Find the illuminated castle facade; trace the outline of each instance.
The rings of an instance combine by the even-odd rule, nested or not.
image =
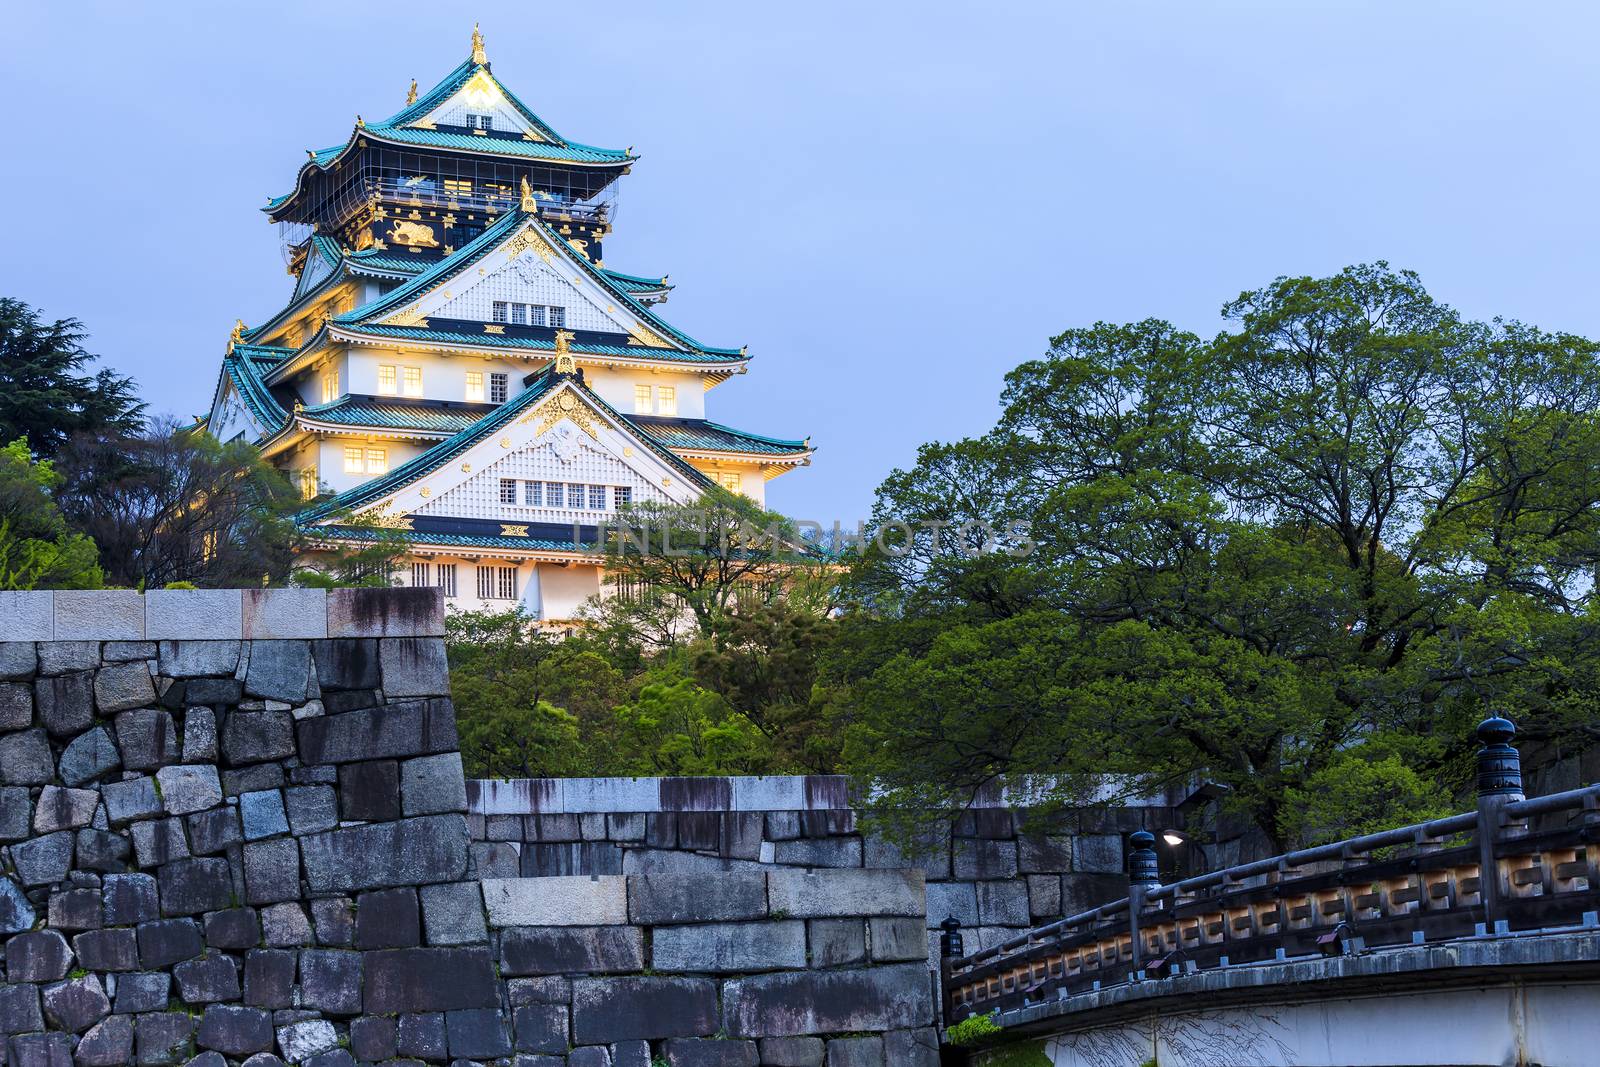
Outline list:
[[[668,324],[656,310],[671,290],[665,277],[624,274],[605,265],[615,189],[638,156],[569,141],[557,134],[495,77],[475,29],[471,57],[424,94],[413,83],[406,107],[381,122],[358,121],[345,142],[307,155],[290,193],[271,199],[264,210],[282,229],[296,283],[286,306],[256,325],[235,327],[207,423],[218,440],[246,439],[299,485],[308,503],[298,522],[316,544],[357,545],[379,526],[402,529],[410,549],[399,582],[442,587],[453,607],[523,608],[545,622],[568,619],[603,586],[597,555],[574,542],[574,529],[592,532],[632,501],[689,503],[714,484],[762,502],[766,480],[810,461],[810,443],[738,431],[706,418],[710,390],[750,364],[745,349],[707,346]]]

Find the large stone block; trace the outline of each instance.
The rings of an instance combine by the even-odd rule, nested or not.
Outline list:
[[[99,794],[96,790],[45,786],[41,791],[35,806],[33,826],[35,832],[41,834],[86,826],[93,820],[99,801]]]
[[[1017,843],[1012,840],[1003,840],[983,838],[959,838],[954,841],[953,858],[953,870],[956,878],[962,880],[1015,878],[1018,873]]]
[[[454,945],[479,943],[487,940],[487,930],[480,884],[476,881],[461,882],[424,886],[420,891],[424,933],[429,945]]]
[[[525,843],[521,850],[520,873],[525,877],[545,877],[579,875],[615,875],[623,873],[624,859],[622,848],[613,843],[601,842]]]
[[[1073,871],[1087,873],[1122,873],[1124,868],[1122,837],[1112,834],[1084,834],[1074,838]]]
[[[136,641],[145,639],[144,598],[139,592],[131,590],[104,590],[80,591],[58,590],[53,593],[54,605],[53,639],[57,641]]]
[[[942,825],[920,835],[914,840],[903,844],[877,835],[869,835],[863,838],[863,866],[873,869],[897,869],[911,867],[921,867],[928,881],[947,880],[951,877],[951,847],[948,828]]]
[[[127,869],[130,847],[127,838],[120,834],[84,827],[76,832],[76,865],[81,870],[108,873],[120,873]]]
[[[833,837],[803,838],[777,842],[775,850],[776,863],[788,865],[824,868],[860,868],[863,862],[862,842],[857,837]]]
[[[109,972],[124,972],[137,970],[139,965],[136,934],[134,930],[126,928],[90,930],[73,937],[73,948],[81,966],[90,971]]]
[[[232,678],[240,662],[241,645],[238,640],[187,640],[183,641],[161,641],[158,645],[158,670],[161,675],[173,678],[220,677]]]
[[[120,764],[120,752],[105,727],[97,726],[80,735],[67,745],[59,762],[59,776],[66,785],[75,786],[87,784],[119,768]]]
[[[327,591],[328,638],[442,637],[444,633],[444,612],[442,591],[430,588],[393,588],[389,589],[340,589]]]
[[[65,879],[70,868],[73,852],[74,835],[69,831],[60,831],[10,846],[12,862],[17,877],[25,887],[54,884]]]
[[[505,1016],[496,1008],[480,1008],[450,1011],[446,1013],[447,1040],[450,1056],[461,1058],[491,1059],[509,1055],[512,1050]]]
[[[21,933],[12,937],[5,945],[6,976],[9,982],[53,982],[65,978],[75,956],[64,936],[56,930],[44,929]]]
[[[60,890],[51,893],[48,902],[48,926],[60,930],[86,930],[99,928],[103,923],[99,888],[78,889]]]
[[[294,838],[280,838],[271,840],[247,843],[243,847],[243,861],[247,903],[255,905],[276,903],[298,899],[300,895],[300,865],[299,846]]]
[[[274,789],[241,793],[238,798],[244,840],[252,841],[288,833],[289,826],[281,791]]]
[[[0,730],[8,731],[26,728],[32,724],[34,707],[33,687],[25,683],[2,683],[0,687]],[[14,648],[19,646],[14,643],[0,646],[0,648]],[[22,646],[31,650],[31,645]]]
[[[301,720],[297,727],[301,759],[308,764],[339,763],[395,757],[410,757],[440,751],[430,740],[439,727],[430,720],[441,715],[448,716],[453,737],[453,709],[446,701],[408,701],[400,703]]]
[[[318,893],[460,881],[466,873],[468,836],[465,818],[460,815],[432,815],[390,823],[348,827],[299,839],[309,888]]]
[[[218,759],[218,727],[215,713],[210,707],[189,707],[184,716],[182,734],[182,751],[185,762],[210,762]],[[195,681],[216,681],[203,679]]]
[[[49,678],[41,678],[35,685],[35,700],[38,722],[53,736],[59,738],[71,738],[90,727],[94,720],[93,676],[91,672],[81,671]]]
[[[340,809],[343,819],[354,821],[388,821],[400,818],[398,762],[392,760],[373,760],[364,762],[348,763],[338,768]],[[307,734],[301,732],[302,745]]]
[[[144,637],[153,641],[180,640],[235,640],[240,634],[240,594],[237,589],[152,589],[144,595]]]
[[[167,863],[160,868],[158,877],[162,914],[166,916],[188,916],[230,907],[234,902],[234,889],[229,862],[220,858],[188,858]]]
[[[879,1035],[834,1038],[827,1042],[827,1061],[831,1067],[885,1067],[883,1040]]]
[[[155,971],[147,971],[120,975],[117,984],[114,1008],[119,1015],[139,1013],[158,1010],[166,1006],[169,999],[171,980],[169,973]]]
[[[37,645],[39,676],[52,676],[78,671],[92,670],[100,665],[100,643],[96,641],[51,641]]]
[[[260,912],[262,927],[262,945],[275,948],[310,945],[314,942],[313,929],[303,905],[292,902],[283,902],[264,907]]]
[[[126,926],[145,922],[159,917],[157,878],[145,873],[108,874],[103,880],[103,918],[106,926]]]
[[[220,748],[225,762],[232,767],[288,758],[295,755],[294,721],[291,713],[284,711],[241,711],[235,710],[225,717],[219,740]]]
[[[203,1004],[235,1000],[241,995],[238,968],[232,957],[220,952],[211,952],[200,958],[179,963],[172,969],[181,999],[191,1004]]]
[[[1064,873],[1072,870],[1073,837],[1066,835],[1029,833],[1018,836],[1019,870],[1025,874]]]
[[[0,1036],[43,1029],[44,1024],[40,1003],[39,990],[37,986],[17,982],[13,983],[0,983]]]
[[[297,953],[291,950],[267,948],[251,949],[245,956],[243,991],[243,999],[246,1004],[258,1008],[272,1009],[289,1008],[293,1002],[293,990],[297,967]]]
[[[140,709],[120,713],[115,720],[115,734],[124,768],[130,770],[152,770],[179,761],[180,753],[175,726],[171,715],[164,710]]]
[[[7,1043],[9,1062],[17,1067],[73,1067],[73,1048],[71,1035],[59,1032],[15,1035]]]
[[[140,867],[153,868],[176,859],[187,858],[189,854],[181,820],[175,816],[161,819],[133,823],[129,831],[133,839],[136,858]]]
[[[363,992],[365,1011],[376,1014],[403,1012],[433,1012],[472,1008],[494,1008],[499,1006],[498,990],[491,957],[486,947],[466,948],[422,948],[379,950],[365,954]]]
[[[250,589],[244,591],[242,601],[243,637],[248,640],[279,639],[321,639],[327,636],[326,590],[285,588],[281,589]]]
[[[513,1036],[515,1051],[531,1053],[564,1053],[569,1049],[568,1030],[568,1007],[563,1004],[532,1004],[514,1009],[513,1014]],[[643,1067],[649,1067],[648,1058]]]
[[[216,766],[212,764],[165,765],[158,770],[155,776],[165,811],[173,815],[184,815],[210,808],[223,802],[223,793],[220,779]]]
[[[401,1014],[397,1021],[396,1045],[399,1055],[430,1060],[444,1060],[447,1054],[445,1022],[442,1012]]]
[[[576,980],[573,984],[572,1026],[574,1042],[581,1045],[628,1040],[705,1036],[718,1032],[717,984],[704,978],[620,977]]]
[[[50,642],[53,637],[53,593],[49,591],[30,591],[0,591],[0,637],[7,643],[32,642],[37,641]],[[7,663],[15,664],[14,658]]]
[[[321,1019],[304,1019],[278,1028],[276,1035],[279,1048],[287,1060],[297,1064],[336,1047],[338,1042],[338,1035],[331,1022]]]
[[[297,835],[323,832],[334,828],[339,820],[337,791],[330,785],[305,785],[289,788],[285,794],[286,811],[289,827]]]
[[[42,729],[32,729],[0,737],[0,781],[8,785],[40,785],[50,782],[54,775],[54,763],[46,734]]]
[[[23,890],[16,882],[9,878],[0,877],[0,937],[30,929],[37,920],[36,910],[28,899]]]
[[[0,640],[0,679],[13,680],[24,680],[32,678],[38,668],[38,658],[35,644],[30,641],[18,641]],[[0,599],[0,616],[3,616],[3,607],[4,601]],[[7,595],[0,592],[0,597]]]
[[[109,716],[121,711],[150,706],[156,702],[155,693],[146,663],[143,659],[130,662],[107,665],[95,672],[93,683],[94,701],[100,715]]]
[[[768,874],[768,902],[774,914],[781,913],[798,918],[855,915],[863,916],[882,915],[923,916],[924,912],[924,873],[919,870],[841,871],[773,871]]]
[[[691,875],[653,874],[627,877],[629,919],[635,923],[653,925],[688,922],[733,921],[764,918],[768,914],[766,874],[758,872],[731,872],[714,878]]]
[[[652,956],[654,969],[667,972],[743,973],[789,968],[804,968],[807,964],[805,923],[800,920],[720,923],[663,927],[654,931]]]
[[[452,752],[406,760],[400,766],[401,778],[402,814],[408,816],[467,811],[465,785],[460,752]]]
[[[207,855],[222,852],[241,841],[242,835],[237,807],[221,806],[188,816],[186,820],[192,854]]]
[[[449,695],[449,674],[443,641],[437,638],[390,638],[381,641],[379,651],[383,690],[388,697],[425,697]]]
[[[1007,880],[983,881],[976,883],[979,923],[986,926],[1010,926],[1025,927],[1029,925],[1030,915],[1026,883],[1016,879]]]
[[[483,881],[483,892],[490,925],[500,927],[521,926],[620,925],[628,921],[626,879],[620,876],[583,877],[582,876],[532,879],[488,879]]]
[[[246,646],[248,661],[243,678],[246,695],[298,704],[316,695],[318,691],[308,642],[295,640],[249,642]]]
[[[242,951],[256,946],[261,940],[261,928],[258,914],[253,908],[239,907],[215,911],[204,916],[204,937],[209,947],[230,951]]]
[[[574,973],[604,974],[641,971],[645,966],[642,928],[631,926],[585,927],[523,927],[506,929],[501,936],[501,973],[505,975],[540,975]],[[678,969],[711,970],[707,967],[673,968],[661,963],[658,931],[656,968],[665,970]]]
[[[930,972],[924,963],[910,963],[856,970],[783,972],[731,980],[723,988],[723,1026],[730,1035],[741,1037],[761,1037],[891,1030],[931,1025],[934,1020],[934,1004]]]
[[[373,639],[330,639],[316,642],[312,646],[320,686],[326,695],[331,692],[354,690],[377,690],[381,683],[378,656],[378,642]]]
[[[759,1042],[761,1062],[766,1067],[822,1067],[825,1055],[825,1046],[822,1039],[809,1036],[794,1037],[775,1037],[763,1039]]]
[[[274,1036],[270,1013],[258,1008],[213,1003],[206,1007],[196,1033],[196,1042],[201,1047],[237,1057],[249,1056],[253,1053],[272,1051]]]
[[[351,1021],[349,1029],[350,1051],[359,1061],[374,1063],[394,1057],[397,1053],[397,1027],[395,1019],[379,1016],[364,1016]]]
[[[364,950],[413,947],[421,943],[421,922],[417,891],[408,887],[362,893],[357,899],[356,922],[354,935],[356,947]]]

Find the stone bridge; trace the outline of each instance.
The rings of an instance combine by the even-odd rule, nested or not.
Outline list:
[[[1127,897],[1050,923],[965,957],[959,922],[947,922],[941,951],[947,1024],[984,1016],[999,1029],[972,1041],[968,1061],[981,1067],[1380,1067],[1384,1065],[1533,1065],[1571,1067],[1600,1061],[1600,784],[1528,800],[1524,795],[1512,723],[1495,717],[1480,725],[1477,811],[1239,865],[1162,886],[1151,833],[1132,834]]]

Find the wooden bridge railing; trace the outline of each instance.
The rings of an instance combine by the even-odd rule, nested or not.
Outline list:
[[[1376,948],[1595,923],[1600,903],[1600,784],[1533,799],[1524,798],[1512,723],[1493,717],[1478,726],[1478,810],[1251,862],[1161,886],[1151,834],[1144,830],[1131,835],[1129,896],[1037,928],[980,952],[963,957],[959,923],[946,919],[941,949],[946,1021],[1012,1009],[1121,982],[1164,978],[1201,969],[1312,955],[1336,955]]]

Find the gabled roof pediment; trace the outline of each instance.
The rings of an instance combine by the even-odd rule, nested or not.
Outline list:
[[[626,289],[622,283],[591,263],[575,244],[555,233],[536,213],[518,210],[509,212],[472,242],[391,292],[334,319],[335,325],[377,328],[418,328],[434,319],[457,323],[483,323],[486,336],[504,335],[508,324],[495,322],[495,302],[563,307],[565,314],[563,328],[581,333],[613,336],[616,342],[645,349],[744,360],[743,350],[710,348],[669,325]]]
[[[703,475],[634,427],[582,383],[580,376],[547,371],[517,396],[485,418],[392,471],[303,513],[301,524],[335,523],[344,512],[450,516],[497,520],[510,524],[536,522],[595,521],[586,498],[581,508],[501,502],[500,479],[582,485],[628,486],[635,501],[691,502],[708,484]]]

